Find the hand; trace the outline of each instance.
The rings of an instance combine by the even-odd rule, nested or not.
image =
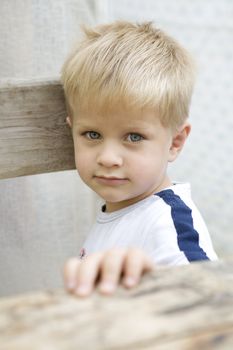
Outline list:
[[[64,278],[65,288],[71,293],[84,297],[91,294],[95,287],[98,287],[100,293],[108,295],[112,294],[120,283],[127,288],[132,288],[138,284],[142,275],[147,272],[153,270],[154,266],[152,261],[142,250],[131,248],[127,250],[119,249],[113,249],[102,252],[89,255],[82,260],[78,258],[70,258],[66,263],[64,269]]]

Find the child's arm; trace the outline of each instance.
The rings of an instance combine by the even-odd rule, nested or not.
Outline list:
[[[139,282],[142,275],[146,272],[153,270],[154,266],[152,261],[142,250],[131,248],[127,250],[119,249],[112,249],[104,252],[92,254],[86,257],[82,261],[78,258],[72,258],[67,261],[64,268],[64,278],[65,288],[70,292],[83,297],[90,295],[96,286],[102,294],[111,294],[116,290],[117,285],[121,283],[124,287],[129,288],[136,286]]]

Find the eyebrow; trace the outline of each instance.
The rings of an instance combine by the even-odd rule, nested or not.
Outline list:
[[[90,128],[91,126],[91,124],[87,124],[86,121],[82,122],[77,122],[79,121],[75,122],[76,126],[79,126],[85,128]]]
[[[150,129],[150,125],[148,125],[145,123],[141,124],[135,123],[136,124],[130,123],[132,124],[125,125],[126,130],[127,129],[140,130],[146,130]]]
[[[142,122],[140,121],[135,123],[132,121],[133,122],[124,125],[124,129],[129,132],[149,132],[150,130],[151,129],[149,124],[142,121]],[[101,127],[96,123],[94,121],[89,123],[86,122],[86,120],[80,121],[80,120],[75,122],[76,126],[83,129],[97,129]]]

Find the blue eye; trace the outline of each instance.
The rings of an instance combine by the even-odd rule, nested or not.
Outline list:
[[[130,133],[127,137],[127,141],[134,142],[138,142],[142,140],[143,140],[143,136],[139,135],[141,134],[134,133]]]
[[[85,136],[89,139],[93,140],[97,140],[101,137],[99,133],[94,131],[87,131],[89,132],[85,132]]]

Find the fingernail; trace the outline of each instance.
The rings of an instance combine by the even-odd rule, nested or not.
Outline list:
[[[128,287],[132,287],[136,285],[137,284],[137,280],[135,278],[131,277],[126,277],[123,282],[124,282],[124,284]]]
[[[90,294],[90,290],[91,290],[89,286],[85,285],[81,285],[77,287],[75,291],[75,295],[76,294],[79,296],[88,296],[86,295]]]
[[[99,288],[101,292],[107,293],[111,293],[114,292],[115,288],[116,287],[114,283],[110,282],[104,282],[102,283],[101,283]]]
[[[75,281],[68,281],[66,285],[67,290],[69,291],[73,291],[75,289],[76,285]]]

